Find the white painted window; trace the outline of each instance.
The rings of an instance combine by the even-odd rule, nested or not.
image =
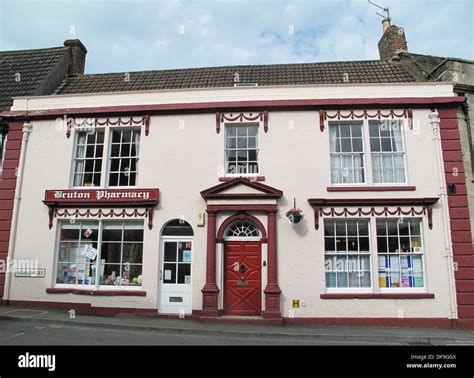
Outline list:
[[[398,289],[425,288],[423,269],[423,246],[421,228],[422,223],[420,218],[400,218],[398,219],[377,219],[376,225],[377,233],[378,266],[379,276],[379,288]]]
[[[334,184],[345,184],[354,183],[361,184],[365,182],[364,155],[364,147],[362,129],[362,122],[339,122],[335,123],[331,122],[329,125],[331,165],[331,182]]]
[[[258,153],[259,153],[258,144],[258,123],[241,123],[237,125],[231,124],[225,124],[225,159],[226,175],[245,175],[258,174],[259,170]]]
[[[102,161],[104,149],[104,130],[96,130],[93,132],[81,131],[76,134],[76,145],[74,159],[74,172],[73,185],[78,187],[85,186],[100,186],[101,180],[101,174],[103,166]]]
[[[140,129],[130,130],[125,130],[120,129],[116,130],[111,130],[111,146],[109,156],[109,181],[108,185],[111,187],[116,186],[135,186],[138,167],[140,133]]]
[[[75,187],[99,187],[103,186],[114,187],[121,187],[136,186],[137,182],[140,136],[140,129],[120,128],[121,129],[108,128],[104,129],[95,129],[87,131],[80,131],[76,132],[76,136],[73,163],[73,176],[72,185]],[[106,161],[104,163],[104,157],[108,157]],[[108,140],[110,143],[103,143]]]
[[[65,221],[60,222],[56,259],[56,284],[62,285],[85,286],[94,286],[105,285],[119,287],[125,286],[130,287],[141,285],[142,277],[143,237],[143,221],[87,221],[83,220],[72,223]]]
[[[372,175],[374,183],[406,183],[405,162],[405,153],[402,132],[402,120],[385,120],[383,121],[369,121],[369,130],[371,151],[372,163]]]
[[[364,288],[371,288],[371,261],[369,227],[369,219],[352,219],[348,220],[332,219],[324,219],[325,255],[325,265],[326,289],[347,288],[355,289]]]

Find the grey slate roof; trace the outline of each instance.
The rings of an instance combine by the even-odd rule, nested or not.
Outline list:
[[[233,66],[181,69],[154,71],[146,71],[123,73],[89,74],[67,79],[66,84],[56,93],[63,94],[96,93],[129,91],[224,87],[233,87],[235,74],[238,73],[240,83],[256,83],[260,86],[281,85],[328,84],[344,84],[344,74],[348,75],[348,83],[390,83],[413,82],[418,80],[401,65],[387,61],[372,60],[374,61],[359,61],[295,64],[256,65],[246,66]]]
[[[13,104],[12,96],[23,96],[37,94],[44,94],[41,89],[51,72],[57,65],[64,56],[67,50],[63,47],[29,50],[7,51],[0,51],[0,111],[8,109]]]

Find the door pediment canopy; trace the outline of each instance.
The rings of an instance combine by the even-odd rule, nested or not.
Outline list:
[[[241,178],[239,177],[225,182],[201,191],[201,195],[205,200],[216,199],[277,199],[281,197],[283,193],[281,190],[275,188],[247,178]]]

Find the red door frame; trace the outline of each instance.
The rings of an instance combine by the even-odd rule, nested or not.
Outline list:
[[[261,315],[262,311],[262,257],[262,244],[261,240],[249,241],[225,241],[223,251],[224,273],[224,314],[231,315]],[[243,272],[238,268],[243,264],[244,268]],[[244,285],[238,285],[241,281]]]

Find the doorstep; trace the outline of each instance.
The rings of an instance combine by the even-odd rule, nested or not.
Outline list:
[[[248,316],[226,315],[222,315],[220,316],[199,316],[198,320],[205,323],[217,323],[240,324],[264,325],[268,325],[283,326],[283,318],[265,318],[262,316]]]

